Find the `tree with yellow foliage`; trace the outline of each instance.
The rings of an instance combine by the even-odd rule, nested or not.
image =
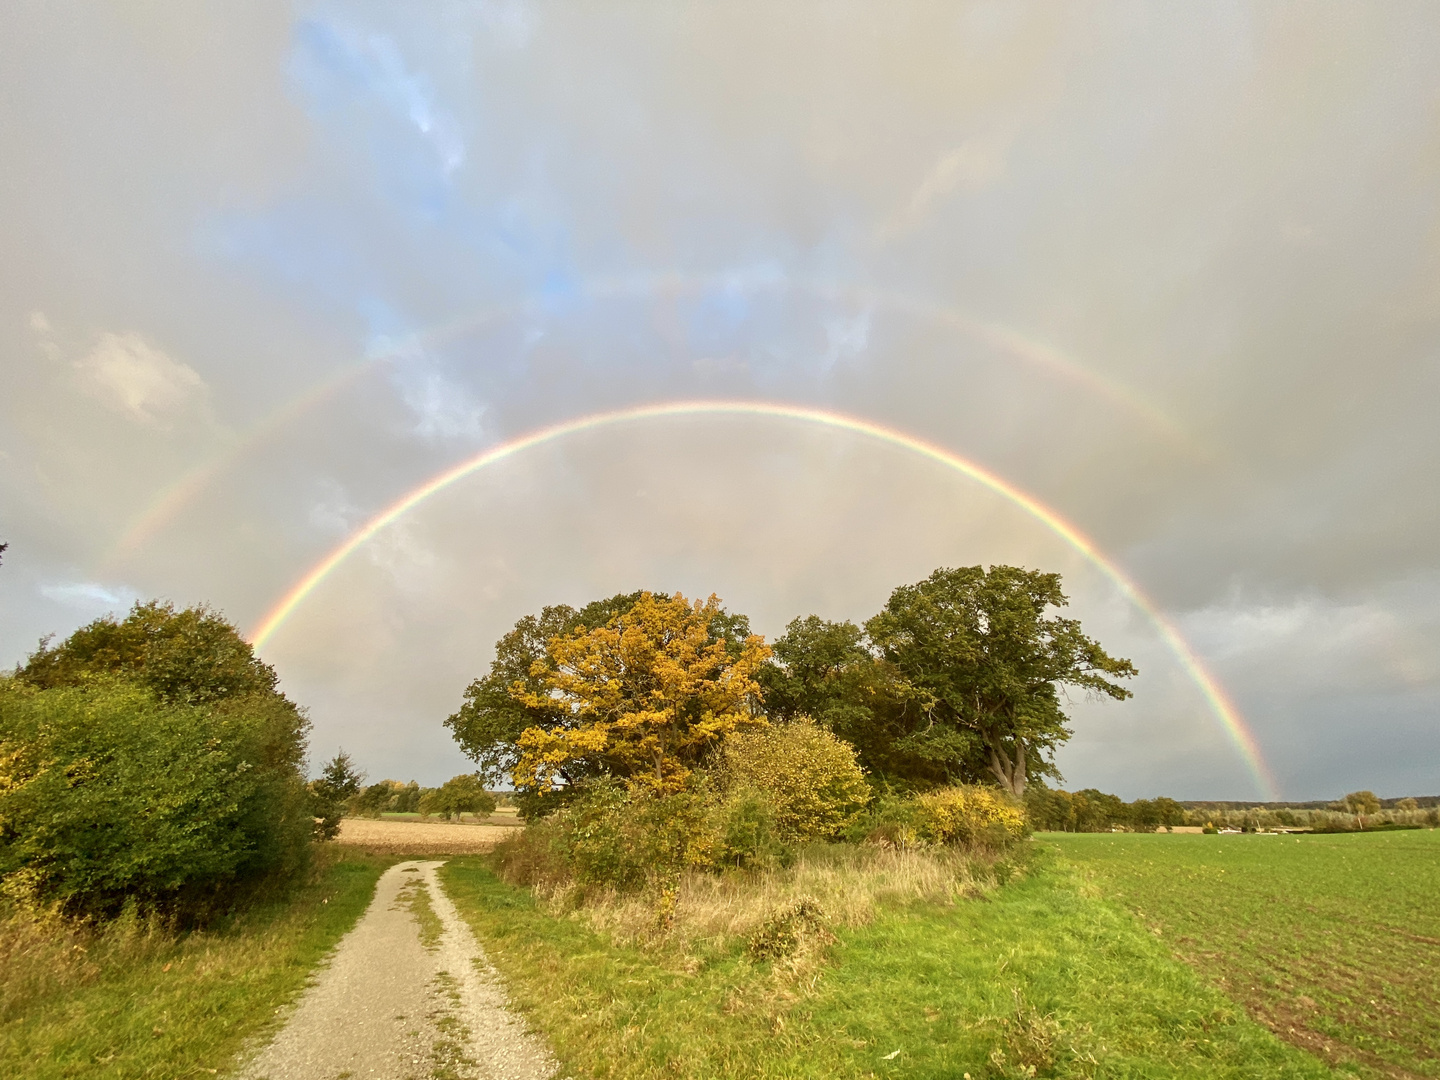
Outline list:
[[[727,618],[717,597],[690,602],[680,594],[667,598],[644,591],[634,606],[595,628],[582,627],[548,641],[546,659],[533,664],[531,684],[516,680],[510,688],[515,701],[532,710],[561,710],[567,722],[562,725],[526,727],[517,741],[519,756],[512,773],[517,789],[549,791],[577,762],[595,765],[635,786],[666,794],[680,789],[705,754],[733,733],[767,724],[759,710],[760,688],[754,677],[771,652],[758,634],[730,641],[711,626]]]

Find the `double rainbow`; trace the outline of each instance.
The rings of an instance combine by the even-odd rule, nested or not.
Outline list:
[[[469,475],[532,448],[583,432],[653,419],[714,415],[759,417],[804,422],[865,436],[918,454],[956,470],[1010,501],[1046,526],[1102,572],[1128,601],[1144,613],[1194,682],[1236,748],[1266,800],[1276,799],[1276,785],[1253,735],[1235,706],[1182,636],[1130,578],[1099,551],[1095,544],[1062,516],[987,469],[940,446],[888,426],[834,411],[763,401],[696,400],[657,403],[591,414],[531,431],[459,462],[399,498],[372,518],[314,566],[265,615],[251,635],[251,643],[259,650],[323,580],[357,549],[421,502]]]

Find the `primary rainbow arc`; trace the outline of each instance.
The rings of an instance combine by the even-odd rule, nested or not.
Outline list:
[[[265,615],[251,635],[251,644],[258,650],[331,572],[359,547],[424,500],[474,472],[545,443],[590,430],[651,419],[716,415],[752,416],[807,422],[866,436],[912,451],[956,470],[1002,496],[1041,522],[1100,570],[1128,601],[1144,613],[1200,690],[1268,801],[1276,799],[1276,786],[1253,735],[1226,693],[1174,626],[1127,575],[1099,551],[1094,543],[1061,515],[987,469],[943,447],[888,426],[835,411],[772,402],[735,400],[684,400],[643,405],[591,414],[537,429],[472,456],[432,477],[379,512],[307,572]]]

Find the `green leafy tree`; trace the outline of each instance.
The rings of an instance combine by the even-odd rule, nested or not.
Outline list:
[[[128,899],[187,919],[200,917],[211,905],[231,905],[236,887],[269,875],[294,872],[304,865],[311,833],[308,802],[299,770],[303,741],[294,738],[294,713],[287,702],[255,697],[203,705],[161,700],[144,685],[112,677],[43,690],[15,678],[0,678],[0,878],[5,892],[81,915],[111,915]]]
[[[1372,791],[1364,790],[1347,794],[1342,801],[1346,810],[1356,816],[1361,829],[1365,829],[1365,818],[1378,812],[1381,808],[1380,800]]]
[[[904,742],[912,723],[918,696],[894,666],[874,655],[861,629],[850,622],[830,622],[813,615],[793,620],[772,646],[772,660],[757,673],[767,715],[783,723],[807,716],[854,746],[861,764],[876,780],[921,785],[944,783],[947,773],[906,750]]]
[[[43,892],[74,908],[107,907],[123,892],[148,902],[180,905],[212,888],[304,865],[312,827],[303,773],[309,725],[303,711],[277,690],[274,670],[256,658],[235,627],[207,606],[178,610],[166,602],[137,603],[125,619],[99,618],[55,646],[47,639],[6,684],[5,742],[28,747],[14,761],[31,760],[30,771],[0,783],[18,799],[0,837],[10,852],[24,851]],[[214,858],[196,856],[192,873],[180,871],[187,836],[214,853]],[[226,843],[217,842],[212,828],[230,829]],[[129,826],[111,818],[131,813]],[[93,869],[103,864],[114,868],[113,874]],[[54,719],[35,726],[36,716]]]
[[[884,610],[866,623],[866,632],[883,659],[893,664],[918,696],[905,734],[899,741],[904,749],[954,780],[992,779],[1017,798],[1035,778],[1057,775],[1052,754],[1071,734],[1059,701],[1062,687],[1121,700],[1132,694],[1116,680],[1137,674],[1131,661],[1110,657],[1097,642],[1082,634],[1078,621],[1047,615],[1047,610],[1067,605],[1059,575],[1006,566],[939,569],[924,581],[894,590]]]
[[[495,797],[486,790],[483,779],[477,774],[462,774],[447,781],[439,788],[425,791],[418,800],[418,811],[426,817],[436,813],[448,819],[458,817],[464,813],[481,814],[493,813],[497,805]]]
[[[273,669],[255,656],[251,647],[225,618],[205,605],[178,610],[166,601],[137,602],[123,621],[107,615],[79,629],[57,646],[44,639],[17,674],[22,681],[43,689],[81,685],[98,677],[119,676],[141,683],[166,702],[196,704],[276,692],[277,677]]]
[[[340,822],[350,802],[360,791],[365,778],[364,774],[356,769],[349,755],[341,749],[324,767],[320,776],[309,785],[313,803],[313,814],[317,821],[315,827],[316,838],[323,841],[333,840],[338,834]]]
[[[366,786],[351,800],[351,806],[355,815],[360,817],[379,818],[386,810],[391,809],[397,792],[397,784],[393,781],[385,780],[378,783]]]
[[[396,792],[391,805],[391,811],[398,813],[413,813],[418,811],[421,794],[421,787],[416,781],[411,781]]]

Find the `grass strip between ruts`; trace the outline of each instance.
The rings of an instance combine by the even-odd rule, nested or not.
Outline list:
[[[613,945],[578,918],[548,915],[526,891],[503,884],[480,857],[454,859],[441,870],[447,891],[478,934],[507,983],[514,1004],[550,1042],[567,1074],[577,1077],[946,1077],[1217,1077],[1318,1078],[1333,1075],[1320,1061],[1278,1040],[1179,962],[1133,916],[1087,890],[1068,866],[1037,844],[1026,875],[981,900],[911,906],[887,912],[864,928],[840,931],[819,978],[810,986],[791,986],[765,962],[753,962],[737,947],[696,960]]]
[[[282,899],[255,907],[224,929],[155,940],[123,964],[105,965],[85,984],[39,999],[0,1029],[0,1075],[40,1080],[75,1078],[201,1077],[228,1073],[248,1041],[263,1035],[332,947],[353,926],[371,900],[378,877],[391,860],[342,852],[318,870],[311,882]]]

